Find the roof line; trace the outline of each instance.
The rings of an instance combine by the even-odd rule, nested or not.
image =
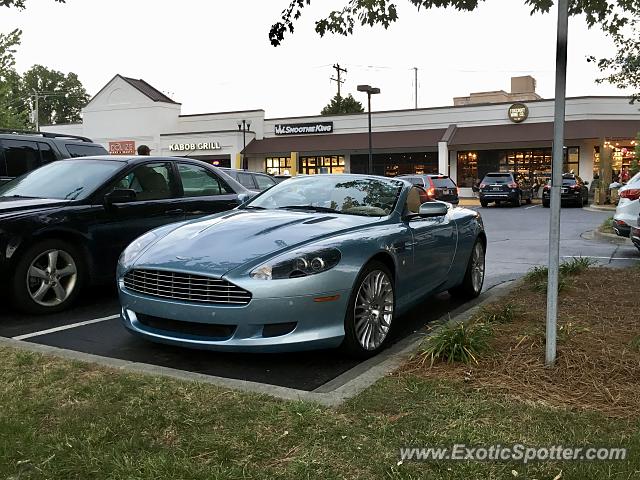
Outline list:
[[[250,110],[227,111],[219,112],[200,113],[196,114],[183,114],[179,115],[180,118],[187,117],[194,117],[212,115],[232,114],[241,113],[261,112],[265,112],[265,110],[263,109],[252,109]]]

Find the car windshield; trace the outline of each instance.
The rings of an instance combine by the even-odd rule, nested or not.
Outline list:
[[[315,175],[316,176],[293,179],[275,186],[247,204],[244,208],[257,209],[280,209],[303,210],[366,216],[388,216],[394,208],[404,183],[397,180],[390,180],[359,177]]]
[[[53,162],[30,172],[0,187],[0,197],[14,197],[43,198],[67,200],[74,200],[86,198],[124,166],[120,161],[103,161],[84,159],[82,160],[62,160]]]

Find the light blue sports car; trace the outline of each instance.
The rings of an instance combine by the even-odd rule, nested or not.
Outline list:
[[[124,326],[131,332],[152,341],[210,350],[272,352],[341,347],[354,356],[367,357],[381,350],[397,317],[430,295],[444,291],[472,299],[480,294],[484,279],[486,239],[482,219],[477,212],[429,200],[426,191],[403,180],[361,175],[319,175],[298,177],[267,190],[236,209],[197,220],[164,226],[139,237],[123,253],[118,264],[118,284]]]

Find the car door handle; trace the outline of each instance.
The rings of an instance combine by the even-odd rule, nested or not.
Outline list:
[[[174,210],[169,210],[165,211],[165,214],[173,215],[178,214],[184,213],[184,210],[182,209],[172,209]]]

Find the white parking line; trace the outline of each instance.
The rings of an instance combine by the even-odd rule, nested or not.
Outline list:
[[[524,208],[525,210],[539,207],[542,205],[531,205],[533,206],[528,206]]]
[[[76,323],[31,333],[12,337],[15,340],[23,340],[35,337],[66,330],[71,329],[78,327],[102,322],[119,318],[121,315],[114,315],[110,316]]]
[[[640,258],[628,257],[614,257],[614,258],[603,256],[579,256],[574,255],[572,256],[563,256],[560,258],[590,258],[595,259],[616,260],[631,260],[640,261]]]

